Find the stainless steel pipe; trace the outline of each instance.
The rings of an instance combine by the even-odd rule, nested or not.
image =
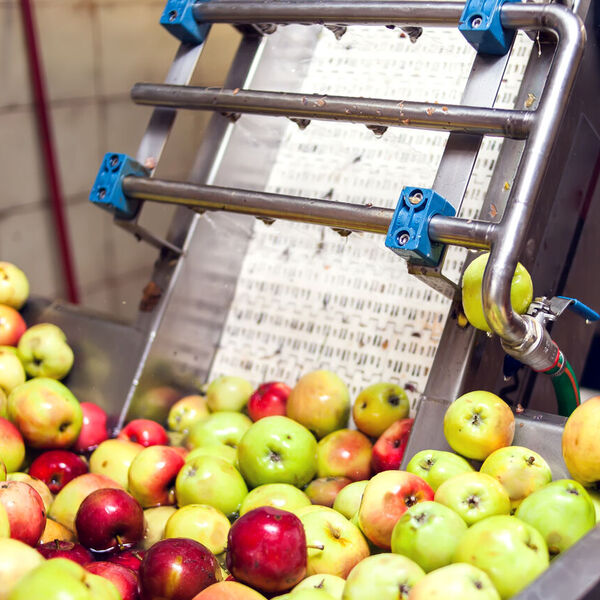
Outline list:
[[[511,110],[417,102],[306,94],[283,93],[263,91],[220,89],[160,84],[138,83],[132,88],[131,97],[138,104],[181,109],[204,110],[232,113],[255,114],[303,119],[333,120],[364,124],[370,126],[399,126],[423,129],[439,130],[522,139],[527,138],[532,111]]]
[[[221,0],[212,0],[208,2],[197,2],[192,9],[196,20],[207,23],[258,24],[285,24],[298,23],[302,24],[367,25],[456,26],[464,9],[464,3],[383,1],[315,0],[262,2]]]

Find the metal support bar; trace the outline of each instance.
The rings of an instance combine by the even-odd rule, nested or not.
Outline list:
[[[143,83],[138,83],[132,88],[131,97],[138,104],[173,108],[287,117],[292,118],[344,121],[372,126],[398,126],[507,137],[514,139],[526,139],[532,115],[531,111],[511,110],[417,102],[319,95],[315,94],[309,95],[249,90],[239,90]]]

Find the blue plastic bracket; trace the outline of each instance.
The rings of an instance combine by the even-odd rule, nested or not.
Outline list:
[[[385,245],[397,254],[415,264],[430,266],[438,266],[444,244],[433,242],[429,237],[428,228],[430,219],[435,215],[455,216],[455,208],[443,198],[432,190],[426,188],[404,187],[402,191],[387,233]]]
[[[160,24],[164,27],[174,36],[182,42],[197,45],[203,43],[208,33],[210,26],[209,24],[200,23],[195,20],[193,13],[193,6],[198,2],[205,2],[210,0],[167,0],[166,5],[160,20]]]
[[[144,167],[132,158],[125,154],[113,153],[107,153],[104,158],[90,194],[90,201],[95,204],[111,212],[121,219],[134,219],[140,207],[140,201],[127,198],[124,194],[122,188],[122,181],[125,176],[149,177],[151,171]]]
[[[504,28],[501,22],[501,9],[504,4],[510,2],[517,2],[521,0],[467,0],[459,24],[459,29],[468,42],[481,54],[504,55],[509,51],[516,31]]]

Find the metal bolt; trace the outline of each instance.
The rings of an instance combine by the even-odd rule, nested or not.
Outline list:
[[[111,156],[109,163],[111,167],[117,167],[119,163],[119,157],[116,155],[112,155],[114,156]]]
[[[399,233],[397,237],[397,241],[400,246],[403,246],[407,244],[410,240],[410,235],[408,232],[404,231]]]
[[[474,28],[479,28],[482,24],[482,18],[478,16],[476,16],[471,19],[471,27]]]
[[[98,198],[101,200],[105,198],[106,194],[106,189],[104,188],[100,188],[98,192]]]
[[[408,200],[412,205],[416,205],[420,203],[423,199],[423,193],[420,191],[415,191],[409,196]]]
[[[169,21],[172,22],[176,20],[178,16],[178,12],[176,10],[172,10],[171,12],[170,10],[168,17],[169,17]]]

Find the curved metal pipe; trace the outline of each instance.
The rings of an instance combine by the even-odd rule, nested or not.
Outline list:
[[[540,28],[553,31],[559,39],[554,61],[535,117],[507,207],[500,225],[500,234],[492,244],[490,257],[484,276],[482,289],[484,313],[492,331],[502,338],[505,349],[517,351],[520,356],[527,355],[534,347],[539,348],[539,356],[533,362],[544,356],[543,363],[555,358],[546,353],[547,343],[541,344],[529,319],[513,312],[510,295],[512,277],[525,242],[526,226],[533,216],[535,202],[540,190],[546,167],[575,78],[582,55],[586,37],[583,23],[579,17],[563,6],[555,5],[527,5],[510,3],[502,7],[502,23],[509,28]]]

